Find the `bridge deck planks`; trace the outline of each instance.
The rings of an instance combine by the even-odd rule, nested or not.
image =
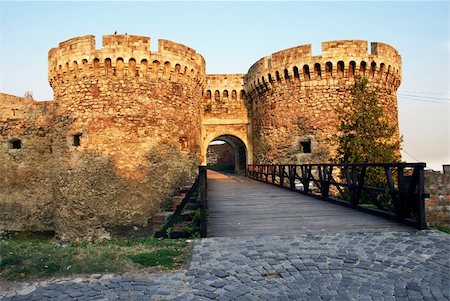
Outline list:
[[[209,210],[208,237],[234,237],[262,235],[282,235],[287,234],[326,233],[390,231],[410,231],[414,229],[387,219],[328,202],[320,200],[295,192],[240,176],[224,174],[208,170],[208,204]]]

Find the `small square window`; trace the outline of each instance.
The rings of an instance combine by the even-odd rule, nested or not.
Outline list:
[[[73,135],[73,146],[76,146],[77,147],[81,145],[81,138],[82,134],[80,133]]]
[[[22,143],[20,139],[12,139],[11,141],[10,139],[10,144],[12,149],[21,149],[22,147]]]
[[[300,141],[301,149],[302,153],[311,153],[311,140]]]

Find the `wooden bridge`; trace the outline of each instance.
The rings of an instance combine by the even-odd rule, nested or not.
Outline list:
[[[413,228],[388,219],[371,214],[357,211],[354,209],[314,198],[297,192],[284,189],[241,176],[219,173],[208,169],[208,206],[209,210],[208,225],[208,237],[230,237],[291,234],[347,232],[401,231],[414,229]]]
[[[360,163],[346,164],[260,165],[248,165],[248,177],[221,173],[210,170],[207,173],[205,165],[200,167],[197,179],[164,226],[155,235],[159,237],[169,237],[168,233],[178,233],[176,237],[186,237],[186,233],[172,232],[175,223],[182,218],[184,209],[189,202],[191,209],[200,210],[200,223],[191,225],[198,228],[201,236],[225,236],[229,237],[312,233],[363,232],[386,231],[401,231],[426,228],[424,205],[424,200],[427,196],[424,190],[424,163]]]

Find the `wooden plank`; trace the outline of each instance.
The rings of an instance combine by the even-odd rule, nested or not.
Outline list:
[[[277,235],[292,234],[354,232],[395,231],[409,231],[414,229],[387,219],[316,199],[299,193],[239,176],[220,173],[208,170],[208,204],[209,208],[208,237],[220,236],[235,237],[257,235]]]

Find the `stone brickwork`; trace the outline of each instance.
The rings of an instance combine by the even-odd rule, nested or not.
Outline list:
[[[54,101],[38,102],[2,94],[0,100],[0,161],[0,230],[55,230],[61,239],[97,239],[109,237],[109,230],[117,227],[144,226],[171,198],[180,185],[185,185],[194,178],[197,164],[205,164],[208,144],[216,138],[230,143],[236,151],[237,172],[245,172],[245,166],[254,162],[277,163],[327,161],[336,149],[333,140],[339,120],[333,108],[346,105],[355,76],[360,75],[367,77],[386,108],[386,117],[397,126],[397,105],[396,92],[401,80],[401,59],[396,50],[386,44],[372,43],[370,54],[367,41],[336,41],[323,43],[321,56],[312,56],[310,45],[294,47],[273,54],[260,60],[252,66],[247,74],[206,74],[204,58],[191,48],[168,40],[159,40],[157,52],[150,51],[150,38],[130,35],[103,35],[102,48],[96,49],[95,37],[88,35],[67,40],[49,51],[48,79],[54,91]],[[310,143],[311,153],[306,152],[308,147],[300,143]],[[16,148],[18,139],[22,148]]]
[[[52,150],[51,139],[53,120],[52,114],[53,108],[53,102],[35,102],[31,100],[0,93],[0,221],[0,229],[6,229],[19,231],[31,229],[42,231],[53,229],[53,200],[51,174],[52,166]]]
[[[351,89],[357,76],[364,76],[368,78],[371,87],[376,90],[377,95],[385,109],[386,119],[398,128],[397,98],[396,93],[401,81],[401,59],[396,50],[387,45],[379,43],[371,43],[371,53],[368,53],[367,41],[349,41],[322,42],[322,55],[312,56],[311,45],[304,45],[284,50],[263,58],[254,64],[244,78],[246,91],[252,104],[253,142],[255,162],[266,163],[313,163],[326,162],[335,155],[336,143],[335,135],[339,124],[339,117],[335,108],[346,106],[351,99]],[[302,143],[311,143],[311,153],[303,151]]]
[[[430,194],[430,198],[425,200],[425,206],[426,220],[428,225],[431,226],[438,225],[443,226],[450,227],[450,174],[444,174],[438,171],[430,171],[425,171],[425,191]]]

